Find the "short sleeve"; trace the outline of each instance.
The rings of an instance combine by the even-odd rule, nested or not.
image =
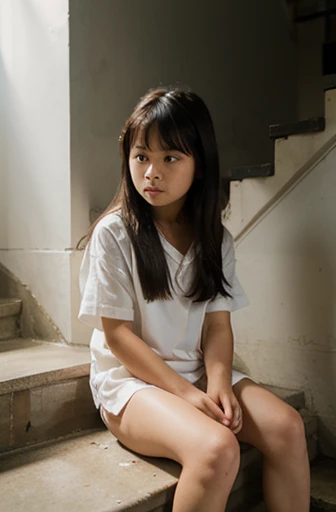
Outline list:
[[[227,289],[232,297],[225,298],[220,294],[212,301],[208,302],[205,312],[226,311],[232,312],[249,305],[249,301],[236,275],[235,269],[236,263],[233,238],[229,231],[225,227],[224,230],[222,245],[222,260],[223,272],[226,279],[232,287]]]
[[[133,321],[134,317],[134,294],[132,281],[125,257],[115,237],[107,226],[97,224],[94,230],[89,243],[86,247],[80,269],[79,281],[81,300],[78,319],[90,326],[103,331],[101,316],[117,319]]]

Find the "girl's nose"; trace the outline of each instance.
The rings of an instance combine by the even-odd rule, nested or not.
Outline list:
[[[155,178],[159,178],[160,174],[158,171],[158,169],[151,163],[146,170],[145,175],[146,178],[151,179]]]

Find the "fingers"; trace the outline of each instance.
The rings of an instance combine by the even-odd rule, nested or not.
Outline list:
[[[224,413],[222,409],[213,399],[201,391],[202,397],[198,396],[198,404],[194,403],[194,405],[212,419],[219,422],[224,425],[231,429],[233,433],[237,433],[241,430],[242,426],[242,414],[241,409],[237,401],[231,402],[230,396],[224,395],[221,400],[224,411]]]
[[[225,416],[228,421],[223,422],[225,425],[229,426],[233,433],[237,433],[241,430],[242,426],[242,413],[241,408],[237,400],[233,397],[227,394],[223,394],[221,398],[225,414]]]
[[[206,407],[208,412],[207,414],[213,419],[220,422],[220,423],[224,423],[225,419],[225,415],[218,405],[210,398],[207,397],[205,404]]]
[[[239,433],[241,430],[243,426],[243,422],[242,419],[241,419],[236,428],[232,428],[232,432],[235,434]]]
[[[241,430],[242,426],[242,412],[240,407],[238,403],[234,409],[233,418],[231,425],[232,432],[236,434],[237,433]]]
[[[224,409],[225,417],[228,421],[230,423],[232,422],[233,416],[232,405],[230,399],[228,395],[224,395],[222,399],[222,404]]]
[[[237,424],[239,423],[241,416],[241,409],[239,405],[238,406],[238,402],[237,404],[235,404],[233,412],[232,424],[233,428]]]

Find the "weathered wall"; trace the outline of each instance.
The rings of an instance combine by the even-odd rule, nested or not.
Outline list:
[[[326,454],[336,456],[336,246],[335,229],[336,207],[336,142],[333,147],[279,203],[242,239],[237,248],[238,272],[248,294],[251,305],[235,315],[236,336],[236,351],[254,376],[262,382],[289,388],[306,390],[308,405],[319,414],[322,446]]]

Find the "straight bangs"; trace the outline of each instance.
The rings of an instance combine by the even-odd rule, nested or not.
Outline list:
[[[196,160],[202,160],[199,150],[202,147],[199,135],[187,111],[176,105],[174,99],[166,96],[158,99],[154,105],[148,105],[146,111],[144,110],[141,117],[134,118],[134,122],[128,127],[129,133],[129,148],[131,149],[137,139],[140,135],[141,144],[148,149],[151,150],[149,141],[154,131],[158,134],[160,148],[163,150],[175,150],[183,153],[188,156],[194,156]]]

